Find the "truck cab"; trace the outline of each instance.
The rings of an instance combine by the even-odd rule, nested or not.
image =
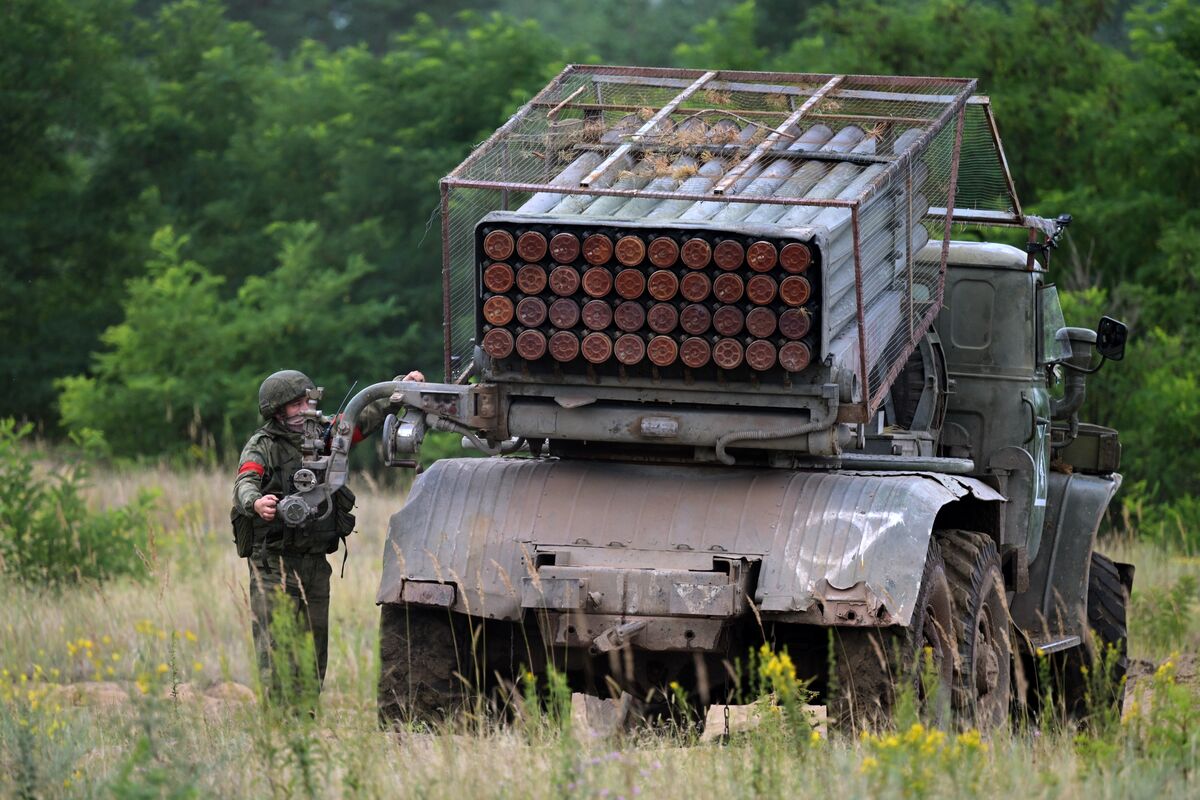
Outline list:
[[[939,448],[944,456],[972,459],[975,475],[995,486],[1007,499],[993,525],[1004,568],[1015,622],[1042,653],[1066,650],[1088,637],[1086,606],[1091,551],[1107,505],[1121,484],[1117,431],[1071,420],[1071,414],[1055,415],[1055,407],[1062,407],[1060,382],[1065,370],[1089,367],[1095,339],[1082,329],[1066,329],[1056,287],[1046,281],[1047,271],[1024,251],[1001,243],[950,242],[944,304],[935,327],[946,360],[947,402]]]

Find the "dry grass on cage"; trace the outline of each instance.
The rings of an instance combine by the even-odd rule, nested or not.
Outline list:
[[[732,104],[732,93],[709,89],[704,92],[705,102],[712,106],[728,106]]]
[[[671,177],[680,182],[697,174],[699,169],[693,163],[676,166],[671,173]]]

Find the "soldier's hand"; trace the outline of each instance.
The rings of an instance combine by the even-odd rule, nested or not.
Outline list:
[[[271,522],[276,517],[276,508],[278,501],[277,495],[265,495],[254,502],[253,507],[255,512],[265,521]]]
[[[424,382],[425,380],[423,373],[417,370],[413,370],[406,374],[402,379],[404,381],[411,381]]]

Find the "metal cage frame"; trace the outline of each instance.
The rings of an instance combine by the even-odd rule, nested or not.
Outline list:
[[[440,182],[445,358],[447,379],[465,380],[471,370],[456,371],[451,330],[451,275],[452,193],[463,188],[499,192],[500,210],[507,210],[514,194],[546,192],[569,195],[807,206],[848,209],[853,238],[854,290],[857,304],[858,358],[862,401],[843,405],[839,420],[865,423],[884,400],[888,389],[940,310],[952,223],[1029,227],[1032,233],[1040,221],[1023,216],[988,98],[974,95],[977,79],[700,70],[570,64]],[[903,184],[908,201],[904,221],[910,231],[913,222],[913,166],[937,136],[952,126],[953,134],[944,206],[930,207],[923,219],[941,225],[941,237],[935,297],[919,318],[913,317],[911,240],[904,253],[908,271],[907,345],[872,382],[867,355],[868,330],[864,313],[861,214],[865,205],[885,187]],[[596,178],[627,154],[654,150],[653,132],[660,121],[685,112],[685,104],[701,91],[786,98],[787,108],[768,112],[743,109],[739,113],[773,120],[787,114],[759,143],[738,148],[736,163],[704,194],[595,186]],[[760,159],[788,157],[777,148],[786,131],[815,118],[845,115],[819,113],[819,105],[832,99],[878,103],[878,120],[921,127],[921,133],[901,151],[888,156],[868,156],[852,153],[797,153],[792,158],[884,165],[882,172],[851,199],[810,197],[740,196],[727,190]],[[508,158],[507,143],[522,126],[537,121],[537,114],[552,122],[566,112],[589,115],[635,110],[629,105],[603,102],[606,88],[614,84],[677,92],[656,108],[638,108],[646,122],[619,144],[576,146],[602,152],[604,161],[576,184],[551,183],[549,171],[539,182],[477,175],[476,168],[488,157]],[[1007,196],[1008,210],[956,208],[964,122],[969,106],[981,106]],[[899,113],[916,103],[932,107],[935,113],[918,118]],[[596,102],[580,99],[589,89]],[[856,115],[854,121],[871,122],[870,116]],[[896,115],[883,112],[894,107]]]

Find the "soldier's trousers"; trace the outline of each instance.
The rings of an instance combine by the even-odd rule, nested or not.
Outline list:
[[[276,700],[295,701],[307,690],[319,693],[326,671],[328,644],[328,622],[331,568],[324,554],[284,555],[257,554],[248,560],[250,571],[250,597],[253,635],[260,675],[269,696]],[[298,635],[289,642],[279,642],[273,633],[282,629],[294,631]],[[303,641],[308,633],[312,634],[313,652],[309,655]],[[283,614],[290,615],[290,620],[279,619]]]

